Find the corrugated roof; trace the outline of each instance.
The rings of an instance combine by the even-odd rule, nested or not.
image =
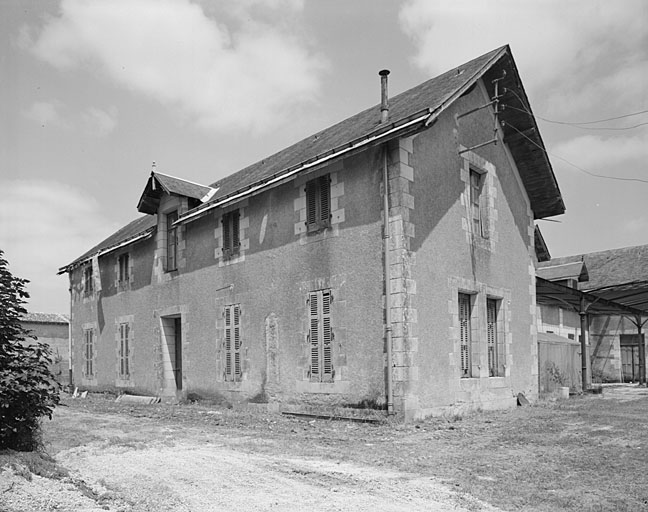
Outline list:
[[[20,318],[22,322],[37,323],[60,324],[67,324],[69,316],[64,314],[48,313],[33,312],[29,312]]]
[[[198,206],[184,216],[190,216],[218,202],[269,181],[291,170],[379,133],[386,132],[423,112],[432,112],[433,116],[438,114],[470,88],[483,76],[489,94],[493,95],[493,79],[502,77],[500,93],[507,88],[518,92],[505,98],[509,102],[531,113],[509,46],[503,46],[389,99],[390,123],[381,125],[380,104],[376,105],[292,145],[283,150],[222,179],[212,184],[212,188],[218,189],[205,204]],[[564,213],[564,203],[533,116],[511,108],[503,110],[499,115],[504,127],[505,139],[516,162],[536,219]],[[122,231],[130,232],[135,228],[143,230],[153,225],[149,220],[138,219],[93,248],[75,261],[79,261],[124,239]],[[140,199],[140,211],[151,213],[155,207],[154,203],[144,205]],[[167,180],[162,181],[177,191],[181,185],[174,178]],[[192,189],[196,196],[199,192]],[[521,130],[524,136],[517,134]]]

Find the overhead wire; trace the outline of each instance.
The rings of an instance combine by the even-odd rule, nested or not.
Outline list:
[[[510,123],[506,122],[505,125],[510,127],[527,140],[546,154],[563,161],[569,165],[584,173],[593,177],[604,179],[608,179],[620,181],[626,181],[648,183],[648,180],[639,178],[632,178],[613,176],[603,175],[592,172],[579,166],[560,156],[552,153],[542,146],[537,143]],[[603,120],[583,123],[577,123],[555,122],[559,124],[593,124],[637,115],[648,112],[648,110],[637,112]],[[527,114],[534,118],[540,119],[551,122],[533,114],[529,110],[517,108],[507,104],[506,108],[512,108]],[[507,88],[504,92],[510,92],[518,99],[523,107],[525,103],[514,90]],[[642,123],[638,127],[648,123]]]
[[[581,126],[587,124],[592,124],[595,122],[587,123],[575,123],[549,120],[537,115],[533,114],[527,110],[523,109],[510,105],[506,105],[506,108],[510,108],[514,110],[532,115],[536,118],[546,122],[557,124],[572,126],[582,129],[587,130],[609,130],[618,131],[634,129],[648,124],[648,122],[640,123],[632,126],[620,127],[601,127]]]
[[[584,173],[594,177],[622,181],[630,181],[648,183],[648,180],[637,178],[631,178],[612,176],[596,174],[581,167],[558,155],[552,153],[548,151],[514,126],[505,121],[505,125],[511,128],[538,148],[548,155],[561,160]]]

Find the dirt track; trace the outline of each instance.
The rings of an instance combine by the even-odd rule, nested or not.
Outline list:
[[[331,460],[317,456],[289,456],[263,447],[269,443],[262,437],[247,435],[238,438],[231,430],[219,431],[209,424],[200,427],[163,423],[150,418],[104,414],[91,416],[87,411],[62,406],[56,413],[57,431],[67,426],[90,432],[93,439],[78,446],[60,451],[56,456],[57,461],[70,471],[70,478],[60,482],[34,477],[32,483],[6,472],[0,474],[0,484],[4,489],[13,483],[11,496],[0,510],[24,512],[54,510],[79,511],[116,510],[125,511],[209,511],[230,510],[263,511],[269,510],[286,511],[318,510],[337,511],[439,511],[498,510],[468,497],[462,496],[433,478],[391,469]],[[318,429],[314,422],[303,422],[308,430]],[[338,423],[334,428],[347,429],[355,426]]]

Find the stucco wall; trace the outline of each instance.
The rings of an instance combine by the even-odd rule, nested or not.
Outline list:
[[[90,299],[82,297],[80,268],[73,272],[75,319],[74,337],[75,373],[86,387],[109,388],[116,386],[118,319],[132,315],[131,378],[118,384],[126,390],[158,394],[165,385],[160,317],[181,315],[183,339],[182,356],[183,392],[209,397],[221,396],[231,401],[273,399],[289,403],[350,404],[366,401],[384,402],[381,197],[380,192],[381,171],[376,151],[369,150],[239,203],[247,220],[241,227],[246,243],[235,262],[223,262],[219,250],[220,210],[188,224],[182,233],[185,267],[155,280],[152,250],[160,247],[159,236],[133,245],[130,253],[133,260],[133,282],[129,291],[117,291],[113,285],[117,253],[101,257],[102,292]],[[330,287],[334,299],[332,305],[334,383],[311,383],[307,373],[309,361],[307,302],[308,291]],[[307,235],[297,232],[300,224],[299,197],[307,179],[331,172],[333,227],[323,234]],[[223,379],[223,305],[241,304],[243,379],[239,382],[228,382]],[[96,379],[82,379],[83,326],[96,328]],[[271,361],[267,344],[273,344]],[[161,210],[168,208],[163,200]]]
[[[481,88],[477,87],[456,102],[431,129],[414,137],[412,163],[414,170],[413,188],[415,207],[412,218],[416,235],[412,244],[416,252],[412,273],[417,292],[414,299],[417,311],[418,350],[417,354],[418,380],[412,382],[413,393],[418,396],[417,416],[451,410],[514,406],[516,394],[520,392],[531,398],[537,396],[537,355],[535,329],[534,276],[532,261],[533,226],[530,208],[511,161],[502,145],[489,145],[475,150],[474,154],[482,166],[488,167],[488,177],[484,186],[490,205],[490,237],[486,240],[473,238],[468,227],[465,163],[457,151],[482,143],[492,137],[493,121],[491,112],[485,109],[457,121],[454,116],[485,103],[487,99]],[[487,296],[501,299],[504,328],[500,335],[505,337],[506,371],[504,377],[488,377],[485,332],[485,304]],[[473,378],[460,378],[458,344],[457,302],[459,291],[474,296],[473,344],[476,336],[479,347],[472,356],[477,358],[477,369],[473,364]]]
[[[67,323],[22,322],[23,327],[28,330],[37,337],[38,341],[47,344],[50,348],[52,352],[53,364],[51,369],[58,382],[64,385],[68,384],[69,380],[69,371],[68,366],[69,356],[68,337],[69,329]]]

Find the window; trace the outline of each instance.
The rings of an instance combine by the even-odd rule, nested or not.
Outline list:
[[[84,362],[84,376],[87,378],[94,378],[94,329],[85,329],[84,332],[83,358]]]
[[[504,354],[503,337],[498,324],[501,301],[495,299],[487,298],[487,340],[489,377],[504,376]]]
[[[306,220],[307,232],[315,232],[330,226],[330,177],[326,175],[315,179],[311,180],[306,183],[306,199],[307,205],[306,210]]]
[[[129,254],[125,253],[118,257],[118,277],[120,286],[124,286],[128,284],[130,280],[129,263]]]
[[[330,308],[332,301],[332,295],[330,290],[320,290],[309,293],[308,305],[309,309],[309,334],[310,356],[310,380],[315,381],[324,382],[333,380],[334,374],[332,362],[332,349],[333,335],[331,327],[331,321]]]
[[[223,257],[227,259],[235,255],[239,254],[240,246],[240,238],[239,221],[240,215],[238,209],[223,215],[222,219],[223,239]]]
[[[128,379],[130,375],[130,366],[129,362],[130,350],[130,325],[127,323],[121,323],[119,326],[119,346],[118,350],[119,364],[119,377],[122,379]]]
[[[461,369],[461,378],[468,378],[472,376],[471,367],[471,298],[469,294],[459,293],[459,313],[460,335]]]
[[[225,326],[225,381],[237,381],[241,380],[242,373],[241,362],[241,330],[240,325],[241,309],[239,304],[225,306],[224,310]]]
[[[473,233],[482,236],[482,225],[481,210],[480,206],[482,189],[482,175],[473,169],[470,169],[470,204]]]
[[[93,268],[92,264],[89,264],[84,267],[83,274],[83,278],[84,294],[87,298],[93,294]]]
[[[167,227],[167,272],[172,271],[177,269],[177,227],[173,226],[173,224],[178,218],[177,210],[166,215]]]

